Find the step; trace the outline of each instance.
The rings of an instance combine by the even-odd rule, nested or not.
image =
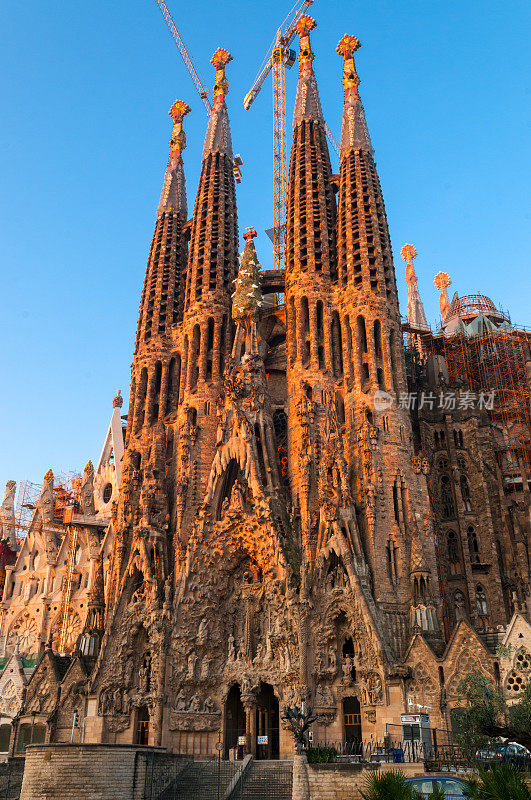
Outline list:
[[[253,761],[244,777],[242,786],[238,786],[232,796],[230,800],[291,800],[292,794],[292,761]]]

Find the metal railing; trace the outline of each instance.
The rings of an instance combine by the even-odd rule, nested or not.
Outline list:
[[[0,764],[0,800],[19,800],[21,789],[25,762],[25,758],[12,758],[5,762]]]

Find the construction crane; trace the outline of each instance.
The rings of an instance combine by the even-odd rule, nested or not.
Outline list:
[[[282,33],[282,26],[278,29],[275,42],[264,58],[265,64],[259,73],[253,85],[244,98],[244,109],[249,110],[270,72],[272,73],[273,93],[273,151],[274,173],[274,221],[273,236],[275,269],[282,269],[285,265],[286,214],[287,202],[287,159],[286,134],[285,68],[291,69],[295,61],[296,54],[289,46],[296,32],[297,22],[315,0],[303,0],[303,2],[293,15],[284,33]],[[339,156],[339,147],[325,122],[325,132]],[[285,22],[292,16],[290,12]]]
[[[177,47],[197,91],[202,101],[208,117],[212,110],[212,103],[198,71],[179,31],[176,26],[173,18],[164,0],[155,0],[161,11],[168,28]],[[242,175],[241,166],[243,162],[240,155],[234,155],[233,160],[233,170],[235,179],[237,183],[241,182]]]

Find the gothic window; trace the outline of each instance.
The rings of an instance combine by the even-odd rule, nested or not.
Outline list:
[[[457,622],[460,620],[465,618],[466,614],[465,595],[458,589],[454,594],[453,599],[454,613],[455,621]]]
[[[343,397],[340,392],[336,392],[336,407],[338,422],[340,426],[344,428],[346,418],[345,417],[345,407]]]
[[[479,564],[480,562],[479,544],[475,530],[473,526],[468,526],[467,533],[468,545],[469,549],[470,557],[472,564]]]
[[[157,421],[159,416],[160,396],[162,377],[162,363],[158,360],[155,365],[155,371],[153,389],[153,395],[151,409],[150,422],[153,423]]]
[[[357,341],[359,358],[359,362],[361,381],[361,388],[363,389],[370,379],[368,362],[367,364],[366,360],[368,349],[367,336],[365,322],[364,318],[361,315],[357,317]]]
[[[391,584],[395,585],[397,582],[398,571],[397,570],[397,548],[395,543],[393,539],[389,537],[388,543],[386,548],[387,552],[387,560],[388,576]]]
[[[441,445],[443,448],[446,444],[445,434],[444,430],[441,430],[440,433],[440,437]]]
[[[463,448],[464,444],[463,443],[463,435],[462,430],[458,430],[458,446],[461,448]]]
[[[283,484],[288,486],[288,452],[287,448],[288,444],[288,424],[287,417],[283,409],[276,409],[273,414],[273,423],[275,434],[276,444],[280,468],[280,473]]]
[[[450,530],[447,535],[447,546],[448,560],[451,574],[461,574],[461,566],[459,552],[459,546],[456,531]]]
[[[486,595],[483,586],[480,584],[478,584],[475,591],[476,607],[477,612],[480,617],[485,617],[488,615]]]
[[[136,428],[135,432],[137,432],[142,428],[144,421],[145,405],[148,375],[146,367],[141,370],[136,407]]]
[[[288,332],[288,338],[290,362],[292,365],[296,357],[296,332],[297,328],[296,323],[295,300],[292,296],[289,303]]]
[[[435,446],[438,450],[439,446],[439,435],[437,431],[434,432],[434,438]]]
[[[350,323],[350,319],[348,315],[344,319],[344,327],[346,338],[346,347],[348,363],[347,366],[347,371],[349,375],[352,375],[352,333]]]
[[[396,478],[393,487],[393,502],[395,522],[396,521],[398,525],[400,522],[399,503],[398,494],[398,482]]]
[[[219,367],[219,374],[222,375],[224,371],[226,354],[227,354],[228,343],[227,341],[228,333],[227,316],[223,315],[220,328],[219,340],[217,356]]]
[[[331,331],[332,354],[333,370],[335,378],[340,380],[343,376],[343,357],[342,338],[341,327],[338,312],[334,311],[332,316]]]
[[[181,376],[181,355],[177,355],[172,357],[168,366],[168,376],[166,386],[166,414],[168,414],[176,408],[179,402],[179,383]]]
[[[180,389],[179,402],[181,402],[183,398],[187,378],[188,362],[188,352],[189,346],[188,337],[189,336],[185,335],[183,347],[182,370],[182,379],[180,382],[181,387]]]
[[[194,327],[190,348],[189,386],[192,390],[196,388],[199,375],[199,368],[198,363],[201,341],[201,331],[199,326],[197,323]]]
[[[451,481],[449,475],[443,475],[441,478],[441,503],[442,515],[444,519],[454,518],[455,514],[455,509],[452,490]]]
[[[301,355],[302,361],[305,366],[308,365],[310,358],[310,336],[309,313],[308,299],[304,296],[301,300],[300,309],[300,331],[302,351]]]
[[[463,475],[461,475],[460,480],[461,493],[465,510],[465,511],[470,512],[472,511],[471,499],[469,486],[467,478]]]
[[[207,325],[207,335],[206,358],[206,364],[205,379],[208,381],[212,379],[213,369],[213,354],[214,332],[214,320],[209,317]]]

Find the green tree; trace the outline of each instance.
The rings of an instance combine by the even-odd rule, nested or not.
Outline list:
[[[456,743],[472,757],[478,749],[488,748],[493,741],[500,738],[513,740],[527,747],[531,747],[531,684],[528,684],[519,701],[513,705],[509,706],[504,692],[493,687],[491,683],[481,670],[474,670],[464,677],[458,686],[458,693],[464,698],[465,706],[453,710],[452,715],[453,730]]]
[[[531,800],[531,792],[526,783],[525,775],[519,772],[508,763],[494,764],[490,769],[479,768],[479,777],[473,777],[466,780],[465,795],[473,800]]]

